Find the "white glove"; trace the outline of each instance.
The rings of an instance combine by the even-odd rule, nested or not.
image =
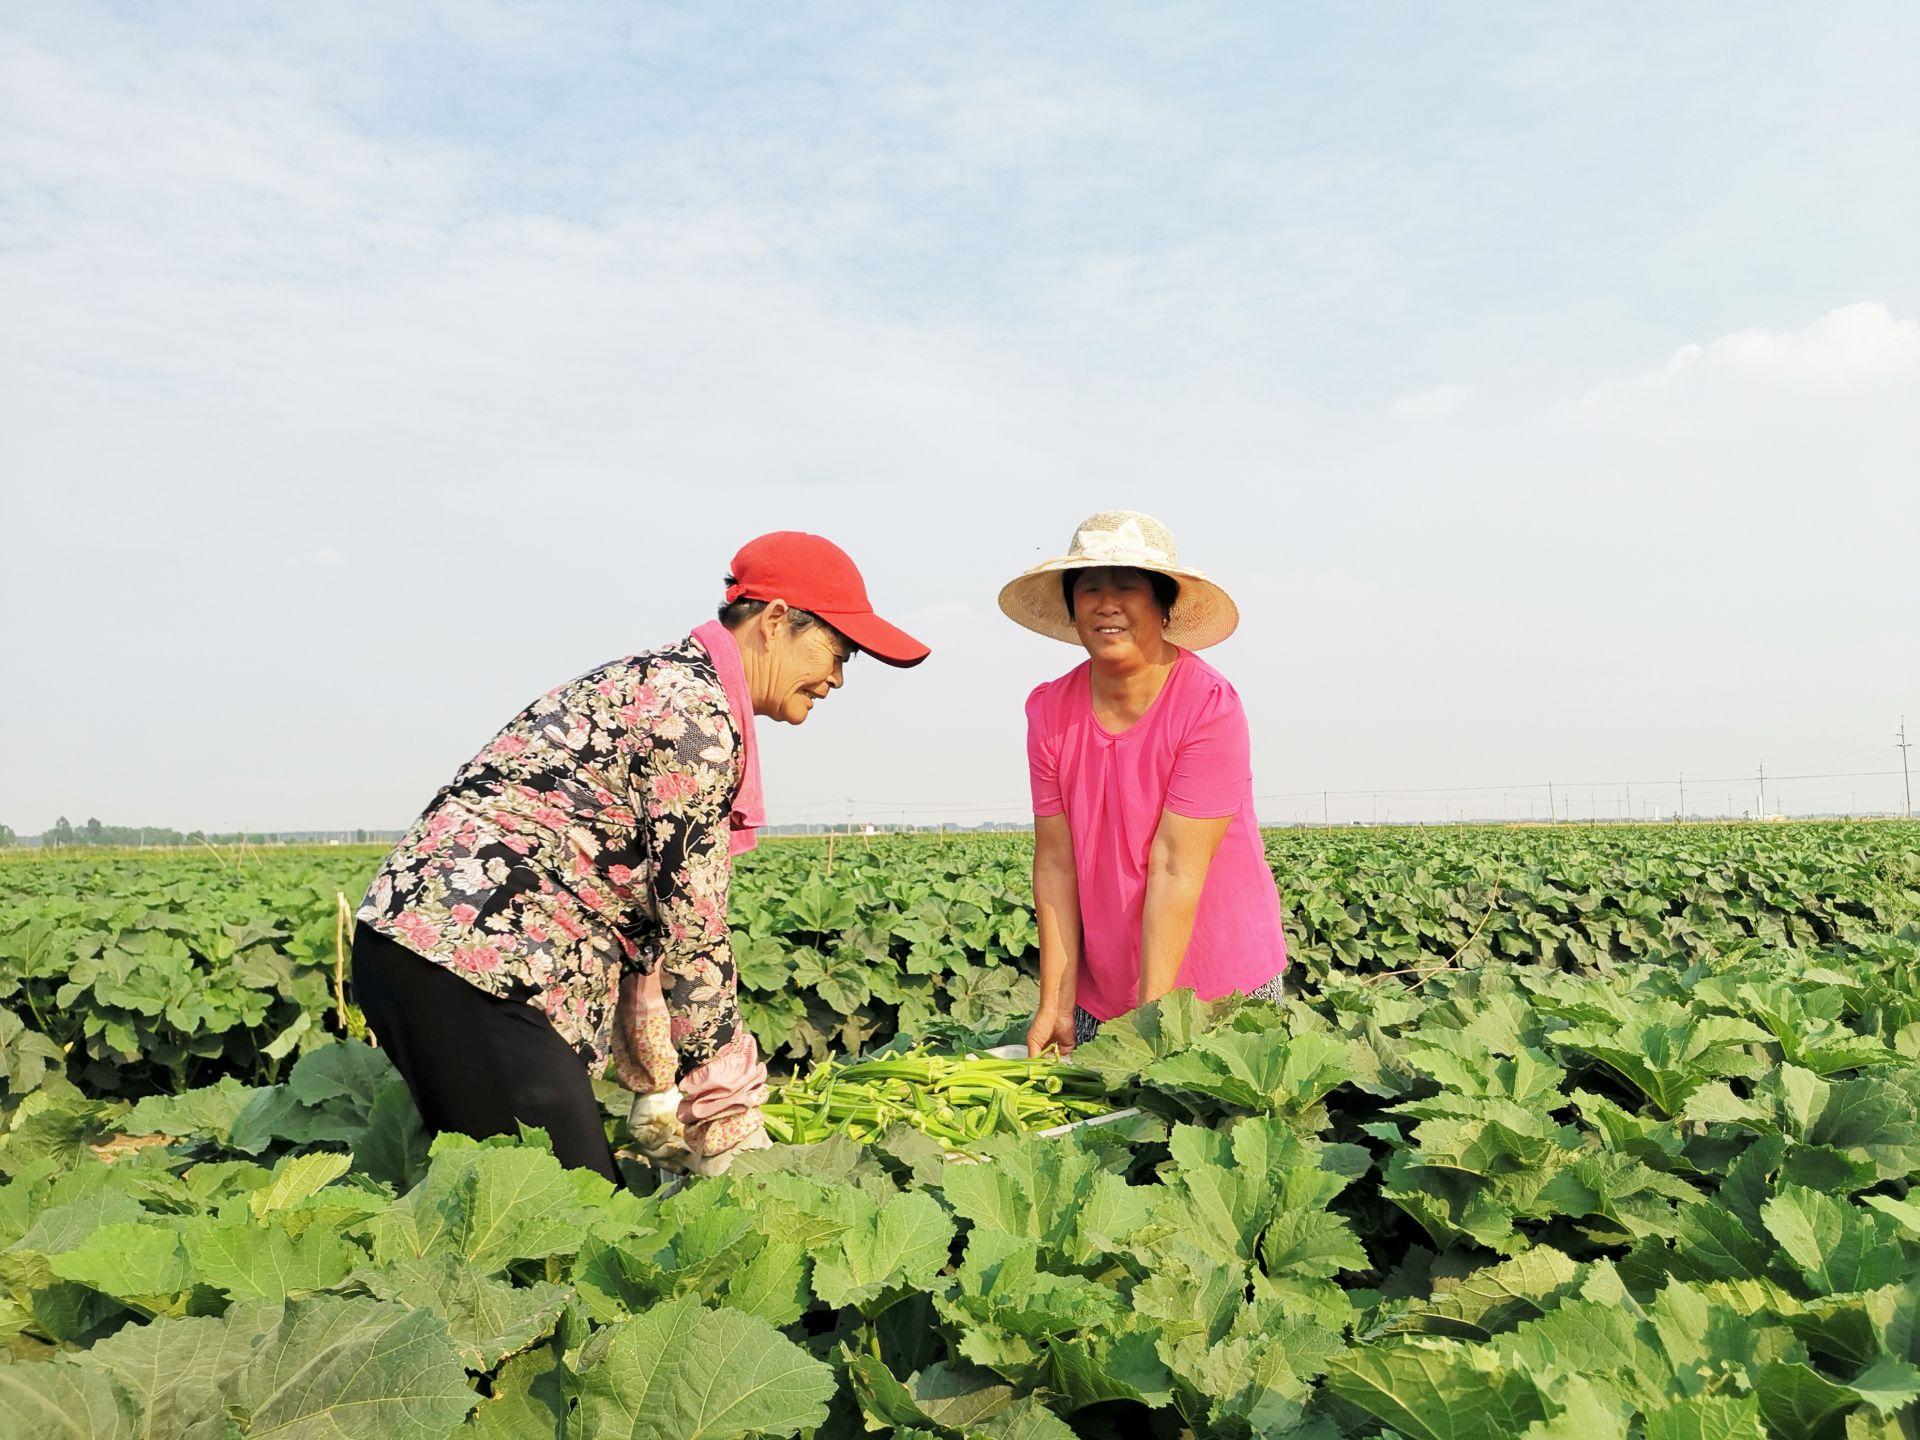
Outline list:
[[[654,1164],[685,1169],[690,1158],[678,1112],[682,1097],[676,1088],[637,1094],[630,1109],[629,1126],[636,1150]]]

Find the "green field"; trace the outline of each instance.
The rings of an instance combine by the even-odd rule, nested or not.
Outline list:
[[[0,1435],[702,1435],[1634,1437],[1912,1437],[1920,1380],[1920,829],[1878,823],[1270,832],[1299,983],[1285,1007],[1169,1000],[1114,1025],[1077,1056],[1137,1120],[1060,1139],[996,1136],[979,1164],[953,1162],[917,1131],[775,1149],[676,1194],[620,1192],[559,1168],[535,1138],[426,1147],[405,1092],[378,1051],[354,1040],[350,987],[336,986],[341,894],[354,903],[379,853],[346,849],[8,857],[0,865]],[[745,1012],[776,1062],[793,1067],[929,1032],[990,1040],[1023,1026],[1035,993],[1023,839],[906,837],[764,846],[742,865],[732,903]]]

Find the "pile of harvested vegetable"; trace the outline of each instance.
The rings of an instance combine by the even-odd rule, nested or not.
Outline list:
[[[952,1151],[963,1152],[992,1135],[1039,1132],[1109,1112],[1113,1108],[1095,1074],[1052,1057],[1018,1058],[943,1055],[917,1048],[847,1063],[828,1061],[801,1077],[780,1085],[762,1111],[770,1136],[785,1143],[810,1143],[843,1133],[857,1140],[876,1136],[898,1122],[912,1125]]]

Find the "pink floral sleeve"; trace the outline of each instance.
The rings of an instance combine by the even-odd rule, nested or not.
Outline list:
[[[634,803],[641,816],[652,860],[650,886],[654,924],[627,966],[642,971],[657,970],[681,1078],[725,1050],[742,1029],[727,919],[731,868],[729,811],[736,775],[738,741],[722,696],[697,705],[690,695],[660,717],[644,764],[634,767]]]
[[[652,896],[656,910],[655,941],[640,947],[623,982],[615,1051],[624,1081],[637,1090],[660,1090],[678,1084],[688,1148],[708,1156],[755,1138],[761,1129],[758,1107],[766,1095],[766,1071],[753,1036],[741,1020],[727,918],[731,871],[730,818],[739,745],[725,705],[702,707],[683,702],[658,732],[646,764],[635,769],[635,805],[644,816],[653,851]]]
[[[729,1130],[754,1127],[764,1070],[739,1010],[727,918],[733,830],[748,749],[712,651],[692,637],[608,663],[546,692],[513,717],[437,794],[376,873],[357,918],[493,996],[535,1006],[596,1075],[612,1057],[624,1082],[645,1094],[676,1088],[695,1101],[688,1115],[716,1147]],[[637,979],[653,984],[654,1004],[625,1007]]]
[[[742,1027],[733,1043],[712,1060],[677,1079],[680,1101],[676,1115],[683,1143],[693,1155],[711,1156],[765,1135],[759,1109],[768,1094],[767,1071],[752,1033]],[[614,1036],[615,1067],[621,1082],[636,1093],[655,1094],[676,1088],[678,1057],[670,1037],[670,1019],[656,973],[629,972],[622,976]]]

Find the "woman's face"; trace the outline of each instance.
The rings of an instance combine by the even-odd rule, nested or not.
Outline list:
[[[1079,639],[1096,663],[1131,665],[1159,658],[1166,621],[1146,574],[1130,567],[1094,567],[1080,572],[1073,593],[1073,620]]]
[[[770,620],[764,631],[768,661],[763,694],[754,696],[756,712],[787,724],[804,724],[814,705],[843,684],[843,667],[852,656],[844,641],[826,624],[817,623],[796,631],[784,613]],[[760,618],[768,619],[772,606]]]

